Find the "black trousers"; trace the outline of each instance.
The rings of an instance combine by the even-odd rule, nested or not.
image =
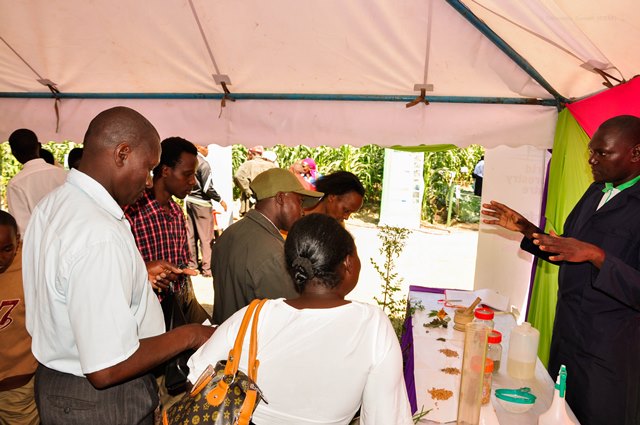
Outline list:
[[[149,374],[103,390],[98,390],[85,378],[53,370],[39,364],[35,377],[35,397],[42,425],[140,425],[154,425],[154,412],[158,404],[158,393],[155,378]]]

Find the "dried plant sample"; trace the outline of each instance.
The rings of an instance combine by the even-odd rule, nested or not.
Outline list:
[[[432,387],[432,389],[427,391],[431,396],[433,400],[447,400],[453,396],[453,392],[449,390],[443,388],[439,388],[437,389]]]
[[[458,375],[460,374],[460,370],[458,368],[452,367],[447,367],[440,370],[446,374],[451,375]]]
[[[458,352],[450,349],[446,349],[447,348],[443,349],[438,350],[447,357],[453,357],[458,358],[459,356]]]

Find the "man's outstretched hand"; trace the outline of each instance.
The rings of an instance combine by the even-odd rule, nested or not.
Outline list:
[[[533,233],[540,232],[542,231],[530,222],[523,216],[519,213],[503,204],[492,200],[488,203],[483,204],[481,213],[486,216],[493,217],[490,219],[482,219],[485,224],[497,225],[511,231],[516,231],[524,234],[527,238],[532,239]]]

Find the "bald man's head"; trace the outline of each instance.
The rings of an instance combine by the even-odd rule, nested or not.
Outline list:
[[[133,147],[137,147],[142,142],[155,139],[159,142],[159,136],[155,128],[146,118],[136,111],[130,108],[119,106],[104,111],[99,114],[92,120],[84,137],[84,155],[89,155],[93,152],[112,149],[122,142],[127,142]]]
[[[598,135],[606,134],[615,135],[617,143],[623,143],[629,146],[634,146],[640,144],[640,118],[635,116],[627,115],[620,115],[607,120],[600,125],[597,131]],[[595,133],[593,137],[597,137]]]
[[[160,157],[160,139],[156,130],[150,122],[139,113],[129,108],[123,107],[117,107],[101,112],[92,120],[85,135],[82,159],[78,169],[103,185],[120,206],[128,205],[138,199],[145,189],[152,186],[150,172],[158,164]]]

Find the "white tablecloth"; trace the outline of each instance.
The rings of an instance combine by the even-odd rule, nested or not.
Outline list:
[[[412,319],[412,324],[415,389],[418,409],[433,409],[419,424],[455,423],[457,410],[459,383],[460,376],[445,375],[438,371],[444,367],[457,367],[461,369],[464,340],[464,333],[453,329],[454,308],[443,305],[444,294],[417,291],[412,289],[409,294],[409,300],[421,302],[425,309],[421,311],[416,311]],[[516,324],[515,318],[510,314],[497,312],[494,320],[496,329],[503,334],[503,354],[499,371],[493,375],[491,403],[501,425],[536,425],[538,416],[550,407],[554,390],[554,382],[538,358],[534,380],[516,380],[507,375],[506,368],[510,332]],[[526,413],[516,414],[506,411],[495,398],[494,389],[505,388],[515,389],[528,386],[537,398],[535,405]],[[443,308],[451,318],[448,328],[426,328],[422,325],[431,321],[434,317],[428,317],[429,312]],[[427,391],[433,388],[446,388],[454,391],[454,396],[445,401],[434,401]],[[458,352],[460,357],[446,357],[438,350],[449,349]],[[571,419],[577,424],[579,424],[569,407],[568,412]]]

